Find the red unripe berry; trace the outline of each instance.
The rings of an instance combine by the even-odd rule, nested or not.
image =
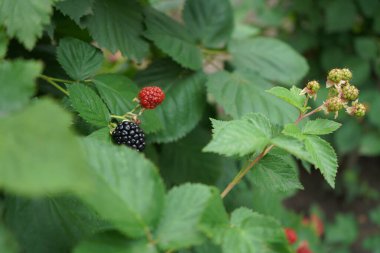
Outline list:
[[[165,98],[165,94],[160,87],[154,86],[148,86],[150,87],[145,87],[139,92],[138,96],[140,103],[141,106],[146,109],[153,109],[163,102]]]
[[[296,251],[298,253],[313,253],[309,247],[308,243],[305,241],[303,242],[299,245],[299,246]]]
[[[294,244],[297,240],[297,235],[295,231],[293,229],[289,228],[285,228],[284,230],[285,230],[286,237],[289,243],[290,244]]]
[[[322,221],[317,215],[313,214],[311,216],[311,222],[315,231],[316,231],[317,235],[320,236],[324,233],[324,225]]]

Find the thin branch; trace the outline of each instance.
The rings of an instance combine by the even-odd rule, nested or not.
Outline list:
[[[63,88],[50,78],[46,76],[42,75],[39,77],[44,80],[59,90],[63,93],[68,96],[69,95],[68,91]]]

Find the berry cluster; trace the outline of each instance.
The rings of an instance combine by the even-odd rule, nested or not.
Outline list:
[[[119,123],[112,133],[111,134],[112,138],[116,143],[120,145],[123,144],[128,146],[139,151],[143,151],[145,147],[145,135],[142,129],[136,124],[132,122],[128,121],[124,121],[120,123]]]
[[[113,123],[109,124],[114,128],[111,132],[111,135],[114,142],[119,145],[123,144],[139,151],[143,151],[145,147],[145,135],[142,129],[138,125],[142,121],[137,117],[141,116],[145,109],[153,109],[163,102],[165,95],[161,88],[154,86],[146,87],[141,90],[138,95],[139,96],[132,101],[138,102],[138,105],[131,111],[126,113],[122,116],[116,115],[112,115],[112,117],[118,119],[122,119],[123,121],[117,124]],[[134,112],[139,109],[141,110],[138,114]]]

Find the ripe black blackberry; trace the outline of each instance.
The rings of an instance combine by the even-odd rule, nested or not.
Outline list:
[[[138,125],[133,122],[128,121],[124,121],[120,123],[119,123],[115,129],[112,133],[112,138],[118,145],[123,144],[128,146],[139,151],[143,151],[145,147],[145,135],[143,131]]]

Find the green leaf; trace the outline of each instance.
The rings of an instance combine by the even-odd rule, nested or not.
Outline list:
[[[0,23],[5,24],[7,33],[11,37],[16,37],[27,49],[31,50],[34,46],[38,38],[42,36],[43,29],[45,25],[49,24],[51,15],[53,10],[52,5],[57,0],[30,0],[26,1],[20,0],[2,0],[0,3]]]
[[[5,253],[15,253],[20,252],[18,245],[11,234],[10,233],[5,227],[4,225],[0,223],[0,252]]]
[[[8,45],[9,41],[5,32],[6,31],[0,28],[0,59],[4,58],[7,52]]]
[[[307,73],[309,69],[307,62],[300,54],[286,44],[276,39],[260,37],[255,37],[257,38],[235,41],[230,42],[230,51],[233,57],[232,61],[239,69],[247,69],[251,71],[256,72],[266,79],[286,85],[290,86],[299,82]]]
[[[83,200],[89,204],[103,217],[115,225],[120,231],[133,238],[138,238],[145,235],[157,222],[161,212],[164,199],[164,187],[156,169],[143,155],[129,148],[104,143],[93,138],[86,138],[84,142],[88,157],[93,173],[96,178],[96,184],[92,192],[81,196]]]
[[[311,156],[313,160],[313,165],[320,170],[325,179],[333,189],[335,186],[335,179],[338,167],[336,154],[334,150],[329,143],[317,136],[308,136],[305,141],[305,145],[306,149]]]
[[[380,226],[380,206],[377,207],[372,210],[371,210],[370,214],[370,218],[373,223],[379,226]]]
[[[231,228],[227,231],[226,231],[222,247],[223,249],[223,253],[272,253],[279,252],[275,250],[275,245],[286,245],[287,243],[283,230],[279,223],[273,219],[253,212],[245,208],[241,208],[233,211],[231,218]],[[280,251],[282,252],[292,252],[288,250]]]
[[[335,222],[332,224],[327,226],[326,231],[326,240],[330,243],[340,243],[348,245],[354,242],[357,238],[358,230],[357,223],[354,216],[350,214],[338,214],[335,219]]]
[[[132,110],[137,104],[132,100],[138,95],[139,89],[130,79],[126,77],[121,75],[111,74],[103,74],[95,77],[93,81],[100,95],[112,113],[118,115],[123,115],[128,112]],[[142,123],[141,124],[142,129],[147,133],[157,132],[158,130],[162,129],[162,125],[158,116],[155,110],[146,110],[140,118]]]
[[[87,25],[88,30],[94,39],[100,46],[108,49],[114,53],[119,50],[125,55],[134,60],[141,60],[147,55],[149,48],[147,42],[143,40],[141,36],[143,31],[143,20],[142,7],[134,0],[130,0],[126,1],[122,0],[109,0],[105,1],[101,0],[95,0],[93,7],[93,16],[90,16]]]
[[[210,0],[206,1],[200,0],[189,0],[184,3],[183,18],[186,24],[186,26],[190,31],[192,35],[206,47],[216,48],[217,47],[223,47],[228,41],[231,35],[233,28],[233,14],[231,5],[228,0]]]
[[[85,121],[96,126],[108,126],[110,119],[110,115],[108,110],[106,106],[101,99],[94,90],[87,86],[79,83],[70,84],[68,91],[70,95],[70,100],[73,107]]]
[[[1,162],[0,171],[0,187],[14,193],[30,196],[37,196],[43,194],[53,194],[71,191],[79,192],[88,190],[91,180],[88,174],[87,165],[83,152],[79,143],[74,134],[69,128],[72,124],[72,120],[70,114],[48,99],[41,99],[36,102],[31,104],[26,110],[8,117],[1,120],[0,127],[0,158]]]
[[[302,140],[306,138],[306,135],[304,135],[299,127],[293,123],[290,123],[285,125],[283,130],[282,133],[287,136],[293,137],[297,139]]]
[[[34,94],[36,89],[34,80],[38,77],[42,70],[42,64],[35,61],[30,61],[16,60],[11,62],[7,61],[1,61],[0,64],[0,117],[6,114],[16,110],[20,109],[27,104],[29,100]]]
[[[165,201],[165,207],[157,229],[155,232],[159,247],[164,250],[174,250],[200,244],[204,241],[204,237],[197,227],[209,203],[210,199],[212,199],[213,193],[209,187],[198,184],[185,184],[170,190]]]
[[[197,70],[202,67],[202,56],[200,50],[197,46],[189,31],[184,27],[164,14],[150,8],[145,11],[146,20],[145,21],[147,28],[145,35],[146,37],[154,42],[156,46],[171,57],[177,62],[183,66],[190,69]]]
[[[360,143],[359,150],[360,154],[367,156],[376,156],[380,154],[380,134],[376,132],[369,132],[362,136]]]
[[[78,24],[80,24],[80,18],[85,15],[90,13],[91,12],[91,8],[94,1],[95,0],[63,0],[65,1],[58,2],[55,6],[56,8],[60,10],[63,14],[68,16]]]
[[[327,2],[325,6],[326,12],[326,16],[325,20],[326,24],[325,26],[327,31],[331,33],[332,32],[341,32],[350,30],[353,26],[355,22],[357,16],[357,12],[356,7],[353,0],[339,0]],[[344,6],[344,12],[341,11]]]
[[[210,184],[215,184],[221,173],[221,169],[222,165],[220,157],[214,154],[207,154],[202,152],[202,148],[207,144],[210,139],[210,135],[207,131],[197,128],[189,134],[189,135],[177,142],[171,143],[163,146],[160,155],[160,173],[168,184],[178,184],[188,182],[196,182]]]
[[[313,161],[311,156],[306,149],[304,144],[303,141],[297,139],[289,136],[288,136],[281,135],[276,137],[271,140],[271,143],[280,148],[288,152],[298,158],[302,160],[304,160],[308,162],[313,163]]]
[[[342,124],[339,123],[331,120],[323,119],[317,119],[315,120],[309,120],[303,128],[302,131],[303,134],[316,135],[324,135],[329,134],[337,130]]]
[[[252,112],[259,112],[265,115],[270,115],[274,123],[278,123],[280,124],[287,123],[297,117],[297,111],[292,106],[288,105],[279,99],[275,98],[264,91],[272,86],[266,81],[256,74],[245,71],[243,72],[239,72],[229,73],[225,71],[221,71],[208,77],[208,81],[206,84],[209,94],[210,93],[214,96],[218,104],[222,106],[225,111],[235,119],[240,118],[246,114]]]
[[[299,181],[297,172],[296,168],[290,163],[282,156],[275,154],[267,154],[252,170],[248,177],[253,184],[257,187],[267,192],[277,191],[284,192],[290,191],[296,189],[304,189]]]
[[[362,57],[363,59],[370,60],[375,59],[378,54],[378,44],[376,38],[368,37],[359,37],[354,40],[355,48],[355,49],[358,55]],[[380,3],[379,6],[380,8]]]
[[[6,197],[5,220],[6,224],[14,234],[20,244],[21,252],[36,253],[62,253],[71,252],[72,247],[81,240],[100,230],[108,228],[110,226],[100,219],[98,215],[75,198],[68,197],[33,199],[28,199],[12,197]]]
[[[304,106],[305,100],[305,95],[300,95],[300,94],[302,90],[294,86],[291,87],[293,88],[287,89],[283,87],[277,86],[278,87],[274,87],[269,90],[267,90],[267,92],[283,100],[299,109],[301,112],[305,112],[307,108]]]
[[[69,76],[75,80],[84,80],[88,78],[93,76],[99,69],[102,65],[103,61],[103,56],[101,52],[97,49],[89,44],[77,39],[73,38],[65,38],[61,40],[57,49],[57,59],[65,71]]]
[[[124,237],[117,233],[113,232],[105,232],[94,235],[90,238],[86,240],[81,242],[75,249],[72,253],[157,253],[155,246],[151,244],[144,240],[129,241]]]
[[[261,152],[264,147],[270,142],[271,134],[271,125],[268,119],[261,114],[250,114],[241,120],[223,121],[212,120],[213,128],[213,136],[212,141],[202,150],[206,152],[214,152],[223,155],[230,156],[237,155],[241,156],[254,153],[255,152]]]
[[[171,142],[183,137],[193,129],[201,119],[205,106],[206,101],[204,84],[206,80],[206,76],[202,73],[195,73],[189,76],[180,77],[163,88],[166,95],[164,101],[156,110],[162,124],[162,130],[149,136],[149,141],[161,143]]]
[[[380,253],[380,236],[378,235],[372,235],[374,236],[369,236],[366,238],[365,238],[363,242],[362,247],[370,252],[375,253]]]

